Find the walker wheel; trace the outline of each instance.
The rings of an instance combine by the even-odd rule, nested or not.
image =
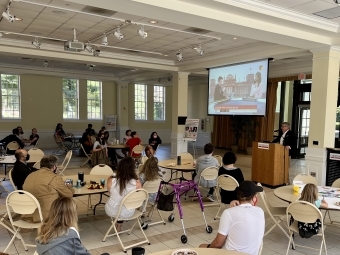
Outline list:
[[[187,243],[187,237],[184,235],[181,236],[181,241],[183,244]]]
[[[168,218],[169,223],[170,222],[173,222],[174,220],[174,215],[172,213]]]
[[[142,229],[145,230],[148,228],[148,223],[144,222],[141,224]]]
[[[206,228],[206,232],[210,234],[211,233],[213,232],[213,228],[211,226],[207,226]]]

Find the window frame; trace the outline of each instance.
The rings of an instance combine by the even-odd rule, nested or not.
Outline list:
[[[103,120],[103,99],[102,88],[103,82],[99,80],[93,80],[88,79],[87,81],[86,79],[86,103],[87,119],[90,120]],[[95,101],[94,100],[96,99],[89,99],[88,94],[88,82],[97,82],[99,83],[99,87],[100,99],[99,98],[100,104],[100,117],[98,118],[89,118],[89,113],[88,109],[89,105],[89,100]],[[93,114],[91,114],[92,117]],[[90,112],[93,113],[92,111]]]
[[[159,84],[155,84],[153,88],[154,89],[153,94],[153,120],[159,122],[166,121],[166,86]],[[163,119],[155,119],[155,113],[154,115],[155,107],[155,87],[162,87],[163,91],[163,100],[162,105],[163,103]]]
[[[0,73],[0,91],[1,109],[1,119],[4,120],[21,120],[21,77],[19,74],[9,73]],[[19,116],[17,117],[5,117],[3,114],[3,106],[2,108],[3,102],[3,97],[4,97],[2,93],[2,75],[8,75],[17,76],[18,78],[18,100],[19,108],[18,106]],[[7,94],[6,96],[8,97]],[[13,110],[12,112],[14,112]]]
[[[80,113],[79,104],[79,79],[73,78],[63,78],[63,80],[65,79],[76,80],[77,85],[76,83],[77,92],[76,90],[77,98],[76,97],[77,105],[77,117],[75,118],[65,118],[64,115],[64,92],[62,92],[63,94],[63,119],[66,120],[79,120],[79,111]],[[64,86],[62,83],[62,87]]]
[[[148,111],[147,96],[148,88],[147,84],[141,84],[135,83],[134,86],[134,120],[137,121],[148,121]],[[136,118],[137,112],[136,113],[137,106],[136,108],[136,103],[140,103],[138,102],[144,103],[145,117],[144,119],[140,119]],[[137,101],[136,98],[136,86],[143,86],[144,88],[144,101]],[[142,109],[140,106],[138,109]],[[143,113],[138,113],[141,114]]]

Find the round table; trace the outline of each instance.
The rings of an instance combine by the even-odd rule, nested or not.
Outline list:
[[[114,149],[121,149],[128,148],[127,146],[126,148],[124,144],[115,144],[113,145],[107,145],[107,148]]]
[[[199,255],[212,255],[210,254],[219,255],[248,255],[245,253],[236,251],[232,251],[224,249],[203,248],[188,248],[188,249],[196,251],[198,254]],[[150,255],[170,255],[175,251],[180,249],[174,249],[172,250],[166,250],[153,253],[149,254]],[[183,249],[185,249],[184,247]]]
[[[5,156],[5,158],[1,160],[0,159],[0,164],[4,164],[5,166],[5,177],[7,174],[7,165],[14,165],[14,164],[16,161],[16,159],[14,155],[9,155],[11,156]],[[33,156],[29,158],[31,159],[26,162],[31,165],[32,165],[38,161],[42,160],[41,159],[41,156]]]
[[[74,187],[74,191],[75,191],[73,196],[75,197],[87,195],[100,194],[100,198],[99,202],[95,205],[94,204],[93,212],[95,216],[95,212],[96,208],[99,204],[106,204],[102,202],[102,195],[107,192],[107,180],[109,176],[103,175],[84,175],[84,181],[87,183],[82,187],[80,188]],[[90,181],[94,181],[98,183],[100,183],[101,178],[105,180],[105,187],[102,189],[89,189],[87,188],[90,183]],[[72,179],[73,181],[73,185],[75,186],[77,185],[78,175],[71,175],[69,176],[64,176],[62,177],[64,181],[67,179]]]
[[[186,172],[190,172],[195,171],[195,168],[193,164],[193,160],[183,159],[181,161],[181,165],[177,165],[177,159],[170,159],[168,160],[164,160],[159,162],[158,165],[163,168],[175,170]],[[171,162],[172,163],[176,164],[174,166],[170,166]]]
[[[276,188],[274,191],[274,195],[282,200],[283,200],[290,203],[295,201],[298,200],[301,194],[294,194],[293,189],[293,185],[287,185],[289,186],[284,186]]]

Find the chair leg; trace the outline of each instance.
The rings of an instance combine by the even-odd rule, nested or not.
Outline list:
[[[150,243],[146,235],[145,234],[144,230],[142,228],[140,218],[137,218],[137,222],[139,226],[141,231],[148,243],[150,246]]]
[[[115,227],[115,221],[111,221],[112,225],[111,226],[106,233],[102,241],[105,242],[107,237],[108,237],[109,233],[111,232],[112,228],[114,228],[117,235],[118,235]]]
[[[113,227],[117,236],[119,242],[124,252],[126,252],[126,250],[119,235],[119,232],[117,230],[115,226],[115,225],[114,223]]]
[[[290,235],[289,241],[286,253],[286,255],[288,255],[290,247],[290,245],[292,241],[292,237],[293,231]]]

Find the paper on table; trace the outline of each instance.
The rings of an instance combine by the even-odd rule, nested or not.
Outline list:
[[[172,167],[176,165],[175,163],[171,163],[167,164],[168,168],[170,166],[172,166]]]

